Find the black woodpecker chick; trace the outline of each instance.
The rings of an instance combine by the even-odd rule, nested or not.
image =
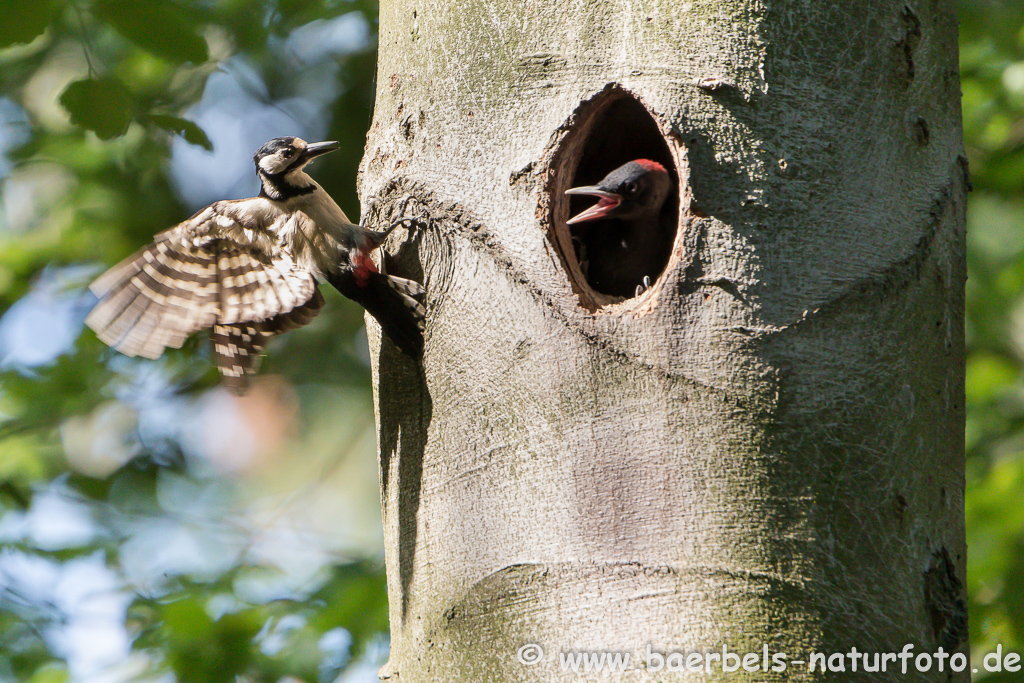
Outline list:
[[[337,142],[307,143],[296,136],[269,140],[253,157],[262,188],[258,197],[215,202],[185,221],[156,235],[152,243],[100,276],[89,288],[100,299],[85,321],[101,340],[123,354],[156,359],[166,348],[180,348],[187,337],[197,331],[210,328],[214,359],[229,389],[241,394],[258,366],[260,352],[272,336],[305,325],[317,315],[325,302],[317,285],[324,280],[365,308],[381,325],[386,335],[405,353],[415,358],[422,354],[424,320],[423,289],[417,282],[380,273],[369,256],[390,231],[375,232],[351,223],[331,197],[303,170],[308,162],[339,147]]]
[[[632,297],[641,288],[659,275],[667,262],[674,238],[672,217],[662,215],[672,191],[672,178],[661,164],[644,158],[627,163],[613,170],[595,185],[572,188],[566,191],[566,195],[584,195],[597,197],[599,202],[566,221],[570,227],[597,221],[601,223],[585,229],[576,228],[574,235],[586,256],[579,259],[587,264],[584,275],[595,290],[615,296]]]

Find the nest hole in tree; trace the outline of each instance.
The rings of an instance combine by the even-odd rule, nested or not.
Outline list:
[[[680,208],[679,174],[675,156],[653,115],[634,95],[618,86],[610,86],[580,107],[568,125],[569,131],[554,154],[551,199],[553,237],[583,302],[597,307],[637,296],[654,286],[669,262],[678,231]],[[613,170],[639,158],[661,163],[670,176],[670,191],[656,219],[638,221],[608,217],[567,226],[566,221],[597,203],[598,197],[586,195],[564,195],[566,189],[596,185]]]

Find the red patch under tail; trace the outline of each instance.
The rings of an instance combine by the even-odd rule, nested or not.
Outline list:
[[[353,260],[353,274],[356,284],[360,287],[366,287],[373,273],[377,273],[378,270],[370,257],[368,252],[358,251]]]

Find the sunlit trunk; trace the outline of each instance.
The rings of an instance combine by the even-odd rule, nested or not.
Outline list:
[[[388,244],[391,272],[424,281],[427,293],[426,355],[420,368],[376,336],[373,348],[391,621],[392,654],[381,678],[403,681],[560,681],[575,651],[627,653],[626,671],[611,680],[676,679],[673,668],[694,650],[750,654],[728,680],[967,680],[969,674],[916,670],[915,659],[884,659],[886,672],[864,673],[874,662],[833,653],[966,652],[963,499],[963,371],[964,193],[955,18],[951,1],[910,5],[872,0],[855,3],[476,1],[435,5],[395,0],[382,2],[376,108],[362,169],[361,196],[369,224],[410,217]],[[651,288],[624,299],[593,288],[587,278],[602,253],[592,234],[564,224],[587,200],[569,202],[563,190],[595,181],[626,160],[643,157],[666,164],[677,182],[668,226],[676,235],[670,253],[625,256],[649,263]],[[701,659],[714,673],[737,660]]]

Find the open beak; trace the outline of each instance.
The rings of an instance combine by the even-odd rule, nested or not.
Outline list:
[[[324,154],[328,153],[337,149],[340,147],[340,143],[336,141],[324,141],[326,142],[310,143],[303,154],[303,159],[307,161]]]
[[[571,225],[587,221],[604,218],[621,204],[623,198],[619,194],[603,190],[596,186],[586,186],[569,189],[565,191],[565,195],[585,195],[599,197],[598,203],[568,220],[566,224]]]

